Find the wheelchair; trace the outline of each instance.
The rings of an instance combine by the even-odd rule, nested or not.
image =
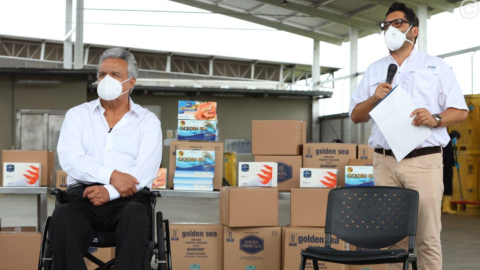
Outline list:
[[[159,191],[150,191],[150,202],[151,222],[149,231],[148,242],[146,249],[145,268],[142,270],[152,270],[151,263],[153,256],[155,256],[155,263],[158,267],[157,270],[172,270],[171,261],[171,254],[169,230],[169,223],[168,219],[163,219],[162,212],[158,212],[154,216],[157,198],[162,196]],[[51,219],[50,215],[46,221],[41,241],[40,256],[38,266],[38,270],[52,270],[52,251],[50,247],[48,231]],[[95,237],[90,246],[96,248],[115,247],[115,232],[96,232]],[[112,269],[116,260],[115,258],[107,262],[102,261],[88,252],[83,256],[100,267],[94,270],[103,270]],[[51,190],[50,195],[55,197],[55,208],[64,203],[63,196],[66,192],[59,189],[55,188]]]

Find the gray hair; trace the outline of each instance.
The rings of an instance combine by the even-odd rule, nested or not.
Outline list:
[[[129,79],[130,78],[138,78],[139,72],[136,60],[135,59],[133,54],[123,49],[119,48],[110,48],[112,49],[108,49],[101,55],[97,69],[97,78],[98,76],[98,70],[99,66],[103,63],[104,60],[112,58],[117,59],[121,59],[126,61],[128,65],[127,71]],[[133,91],[134,85],[130,91],[130,93]]]

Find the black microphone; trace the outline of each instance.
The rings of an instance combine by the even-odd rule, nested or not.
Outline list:
[[[395,76],[395,75],[397,71],[397,65],[394,64],[390,64],[388,68],[387,76],[386,80],[386,84],[387,83],[391,84],[394,76]]]

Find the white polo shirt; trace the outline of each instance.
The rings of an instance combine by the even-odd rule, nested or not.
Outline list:
[[[110,182],[111,173],[115,170],[132,175],[141,183],[136,186],[138,191],[145,187],[151,188],[153,180],[160,165],[162,157],[162,134],[160,122],[155,114],[136,104],[129,98],[130,109],[114,127],[109,133],[109,127],[104,115],[105,110],[102,106],[99,99],[82,104],[71,109],[66,113],[59,139],[57,150],[61,167],[68,174],[67,181],[69,186],[76,183],[91,184],[97,183],[102,184],[108,190],[111,200],[119,199],[120,195]]]
[[[361,82],[353,94],[349,114],[351,115],[357,104],[361,103],[368,99],[374,95],[378,84],[385,82],[387,74],[388,66],[393,63],[397,65],[397,72],[393,80],[392,85],[394,88],[399,83],[402,87],[412,99],[415,105],[419,108],[425,108],[432,114],[440,114],[448,108],[454,108],[464,110],[468,110],[465,100],[457,80],[451,68],[441,59],[413,49],[409,57],[400,66],[390,54],[370,65],[366,71]],[[445,147],[450,140],[446,127],[439,128],[431,128],[432,135],[417,148],[437,146]],[[368,142],[369,146],[373,148],[378,148],[391,149],[380,130],[372,119],[372,133]]]

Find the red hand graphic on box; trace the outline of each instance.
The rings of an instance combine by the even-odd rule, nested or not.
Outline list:
[[[262,170],[260,171],[264,174],[256,174],[264,181],[260,181],[261,183],[265,185],[269,183],[272,180],[273,176],[273,167],[265,165],[263,166],[268,170]]]
[[[329,172],[327,173],[332,177],[324,176],[326,177],[322,180],[319,181],[327,187],[330,188],[335,188],[335,187],[337,184],[337,175],[333,173]]]
[[[30,168],[33,170],[28,170],[26,171],[30,174],[26,174],[22,175],[24,176],[28,179],[27,183],[31,185],[35,184],[39,179],[39,168],[38,168],[34,166],[30,166]]]

